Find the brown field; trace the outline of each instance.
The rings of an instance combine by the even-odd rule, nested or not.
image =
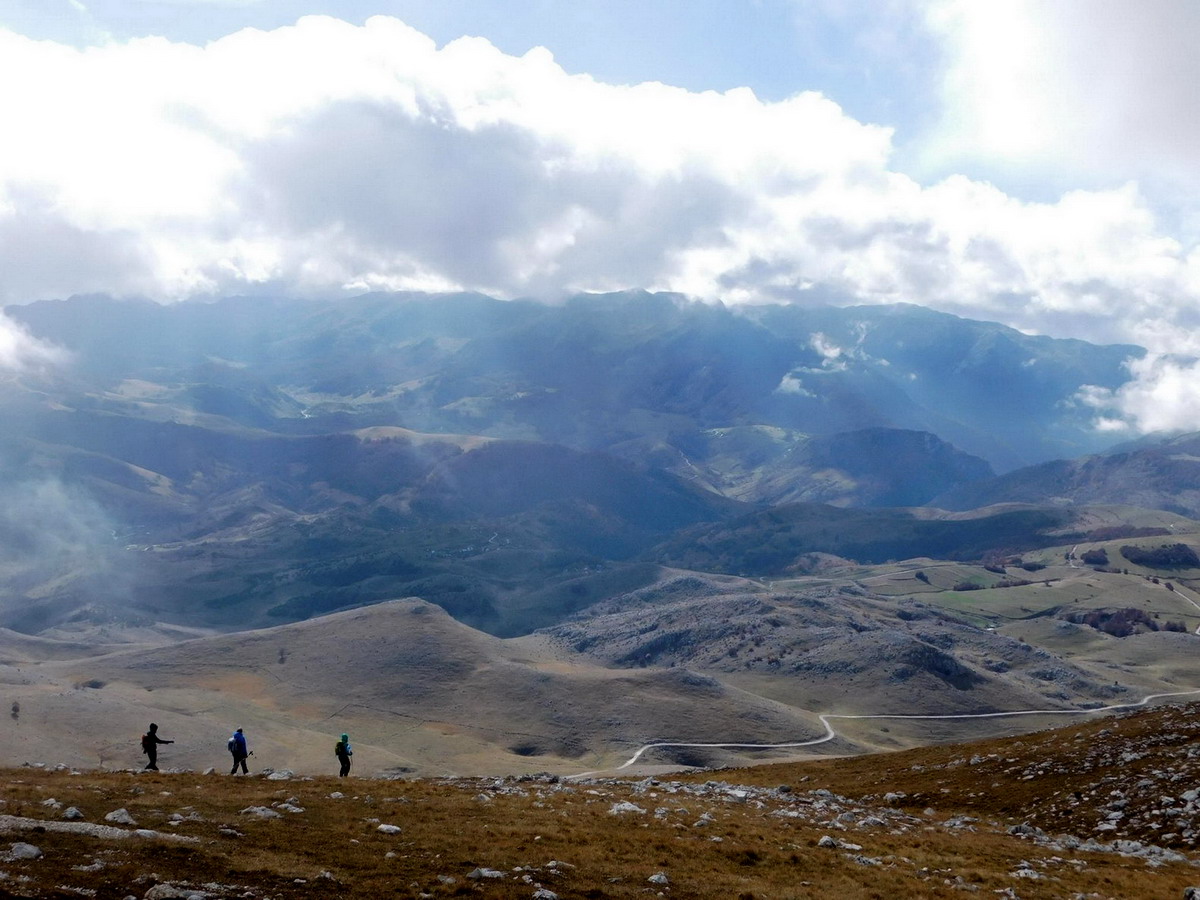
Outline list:
[[[661,896],[696,898],[860,898],[933,897],[1103,898],[1178,897],[1200,877],[1190,860],[1196,837],[1188,832],[1168,837],[1151,825],[1165,799],[1197,784],[1190,751],[1199,732],[1192,707],[1170,707],[1012,738],[865,757],[688,773],[656,779],[568,781],[549,776],[395,781],[354,777],[274,780],[259,776],[51,771],[36,768],[6,769],[0,799],[0,891],[16,897],[252,897],[535,897],[540,886],[562,898]],[[124,807],[141,828],[186,837],[186,842],[152,835],[114,839],[54,831],[69,806],[78,807],[87,823],[104,824],[104,814]],[[1109,842],[1120,838],[1173,847],[1187,857],[1157,864],[1116,852]],[[1106,842],[1087,849],[1009,834],[1017,823]],[[1094,831],[1116,793],[1126,799],[1122,822],[1100,835]],[[10,843],[20,840],[40,847],[41,859],[2,861]],[[278,818],[262,819],[241,810],[275,806]],[[495,870],[499,877],[469,878],[479,868]],[[612,812],[617,803],[633,803],[640,811]],[[397,834],[380,833],[379,824],[400,826]],[[827,835],[848,846],[820,846]],[[660,872],[666,885],[647,881]]]

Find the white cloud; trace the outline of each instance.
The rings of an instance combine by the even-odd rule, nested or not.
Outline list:
[[[0,79],[24,89],[0,93],[0,300],[10,302],[93,291],[167,298],[262,289],[315,293],[373,288],[474,289],[508,297],[645,286],[736,302],[831,299],[841,302],[914,302],[1039,332],[1146,344],[1156,351],[1191,352],[1200,255],[1164,232],[1137,184],[1066,194],[1054,202],[1023,202],[988,184],[957,175],[926,187],[891,169],[892,132],[856,121],[829,99],[810,92],[769,104],[747,90],[697,93],[654,83],[618,87],[564,72],[545,49],[509,57],[482,39],[461,39],[442,47],[395,19],[377,17],[360,26],[314,16],[273,32],[246,30],[201,47],[150,38],[80,50],[0,31]],[[1021,149],[1048,113],[1025,125],[995,79],[975,92],[1008,103],[1008,118],[980,124]],[[998,35],[1030,61],[1049,38],[1010,24]]]
[[[929,20],[943,36],[949,60],[944,83],[947,105],[938,148],[945,157],[986,158],[1009,166],[1016,164],[1109,178],[1115,175],[1181,179],[1197,188],[1194,162],[1200,149],[1200,103],[1194,88],[1200,77],[1200,59],[1195,52],[1194,37],[1200,29],[1200,6],[1168,0],[1010,0],[1004,3],[977,3],[970,0],[936,0],[928,9]]]
[[[36,339],[10,318],[0,313],[0,371],[12,371],[21,372],[59,365],[66,360],[66,353],[59,348]]]
[[[1092,386],[1082,392],[1080,399],[1097,410],[1099,428],[1112,431],[1131,430],[1145,433],[1200,430],[1200,361],[1182,360],[1160,355],[1152,355],[1140,360],[1130,361],[1132,380],[1113,391]]]

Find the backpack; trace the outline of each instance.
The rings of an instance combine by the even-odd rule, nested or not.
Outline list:
[[[345,743],[339,740],[335,745],[335,756],[339,757],[346,754],[346,748]]]
[[[237,746],[237,742],[235,738],[231,737],[227,743],[227,747],[230,752],[236,752]]]
[[[144,754],[149,754],[154,745],[154,741],[148,732],[141,737],[141,745]]]

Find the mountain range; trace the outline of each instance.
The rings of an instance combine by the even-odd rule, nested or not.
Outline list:
[[[336,303],[256,298],[162,305],[88,297],[10,307],[5,312],[33,335],[66,351],[67,363],[9,377],[0,390],[4,548],[0,553],[0,624],[26,631],[117,620],[227,629],[286,622],[401,596],[422,596],[473,626],[506,636],[553,624],[603,598],[650,583],[659,564],[738,573],[781,572],[814,553],[869,562],[916,555],[963,559],[1052,545],[1072,529],[1061,504],[1128,504],[1192,512],[1189,440],[1064,462],[1048,459],[1107,449],[1076,396],[1088,385],[1116,388],[1141,349],[1043,338],[910,306],[827,308],[706,306],[672,295],[635,293],[577,297],[556,305],[464,295],[367,295]],[[903,511],[929,504],[957,511],[1014,500],[1028,507],[966,517]]]
[[[339,303],[253,298],[164,306],[91,297],[7,309],[31,335],[62,349],[58,364],[5,375],[0,392],[0,673],[15,725],[0,734],[0,758],[115,767],[148,719],[179,737],[178,764],[205,767],[213,736],[247,724],[263,757],[303,773],[323,770],[329,730],[353,732],[367,775],[613,771],[649,742],[659,769],[749,764],[790,754],[745,744],[799,744],[839,756],[1007,734],[1200,688],[1200,483],[1200,436],[1180,435],[1115,446],[1077,399],[1088,386],[1120,387],[1139,348],[1051,340],[908,306],[823,309],[697,305],[671,295],[628,293],[540,304],[467,295],[368,295]]]

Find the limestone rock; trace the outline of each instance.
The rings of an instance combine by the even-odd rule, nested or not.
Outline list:
[[[640,814],[645,814],[647,810],[627,801],[624,801],[613,804],[609,811],[609,815]]]
[[[282,814],[274,810],[267,807],[257,806],[252,806],[241,810],[241,814],[246,815],[251,815],[266,819],[277,818],[282,818]]]
[[[485,879],[499,879],[503,878],[505,873],[497,870],[483,867],[479,867],[468,873],[466,877],[471,880],[477,881]]]
[[[43,854],[42,850],[34,845],[22,842],[12,843],[9,853],[7,855],[8,860],[31,860],[41,858]]]

